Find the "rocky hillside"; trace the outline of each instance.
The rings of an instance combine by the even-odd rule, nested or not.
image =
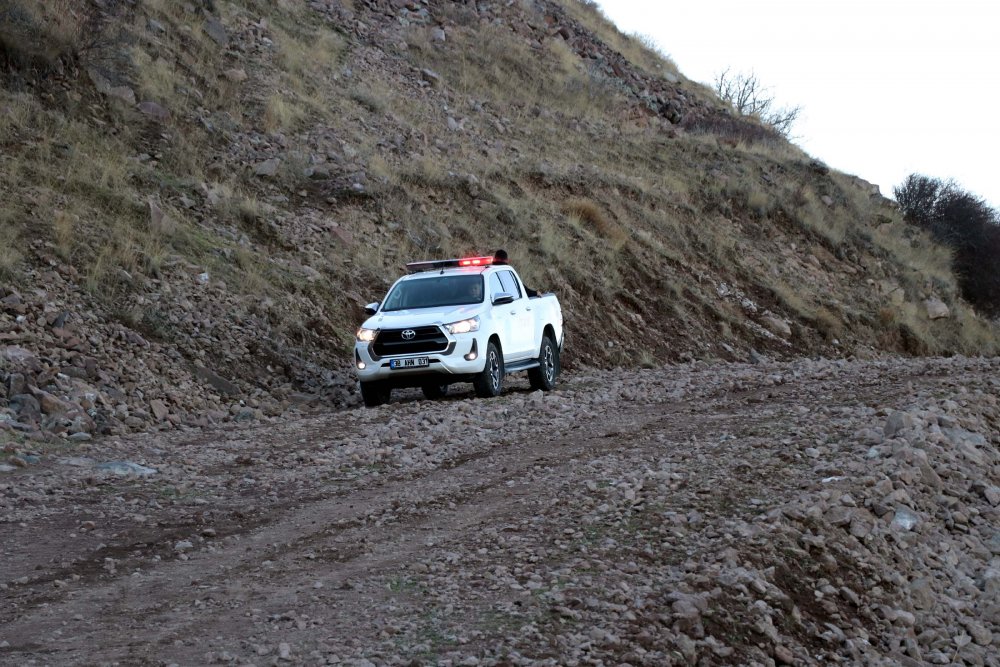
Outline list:
[[[878,188],[857,177],[836,173],[759,125],[731,115],[707,89],[685,79],[667,59],[618,32],[587,2],[535,0],[514,3],[386,0],[189,0],[14,0],[0,10],[0,381],[0,437],[9,443],[44,432],[82,440],[100,434],[267,418],[301,406],[346,406],[358,403],[347,354],[365,302],[378,299],[407,260],[507,249],[531,286],[557,291],[567,313],[567,367],[657,363],[696,358],[877,355],[883,352],[976,354],[996,351],[996,331],[959,300],[947,253],[906,225]]]

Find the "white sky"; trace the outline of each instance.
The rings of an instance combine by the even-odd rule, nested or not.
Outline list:
[[[623,32],[649,35],[688,78],[711,85],[717,73],[729,67],[734,72],[753,72],[771,90],[779,106],[803,106],[802,114],[792,130],[796,144],[831,166],[878,184],[886,197],[912,171],[955,181],[998,208],[1000,199],[1000,2],[979,0],[842,0],[833,3],[814,0],[703,0],[675,3],[662,0],[597,0],[603,11]]]

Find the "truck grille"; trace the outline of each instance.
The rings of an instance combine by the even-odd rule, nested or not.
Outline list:
[[[382,357],[412,354],[442,352],[448,348],[448,340],[438,326],[425,326],[406,329],[394,329],[380,330],[372,344],[372,350],[378,357]],[[415,334],[410,338],[404,338],[403,331],[411,331]]]

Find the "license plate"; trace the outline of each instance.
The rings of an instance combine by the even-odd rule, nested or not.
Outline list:
[[[400,369],[426,367],[429,365],[429,357],[417,357],[415,358],[396,359],[390,360],[390,369]]]

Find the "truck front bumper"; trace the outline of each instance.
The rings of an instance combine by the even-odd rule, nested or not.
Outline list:
[[[383,382],[392,387],[411,387],[437,383],[442,384],[469,381],[484,369],[485,361],[482,355],[489,339],[484,335],[481,340],[475,334],[463,334],[449,337],[447,348],[439,352],[434,352],[380,356],[375,353],[373,344],[357,342],[355,346],[355,370],[361,382]],[[421,360],[426,359],[426,365],[411,367],[393,367],[402,360]]]

